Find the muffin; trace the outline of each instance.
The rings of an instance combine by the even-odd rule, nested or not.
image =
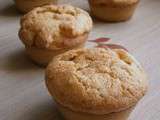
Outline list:
[[[57,0],[14,0],[17,8],[18,10],[24,13],[28,12],[34,8],[37,7],[44,5],[51,4],[57,4]]]
[[[97,18],[98,18],[104,21],[114,22],[125,21],[131,18],[133,15],[139,1],[140,0],[89,0],[89,2],[92,14]]]
[[[34,9],[22,17],[21,22],[21,27],[19,32],[19,36],[21,40],[24,44],[26,49],[27,54],[29,55],[32,60],[41,65],[47,65],[50,60],[55,56],[62,53],[72,49],[75,49],[83,47],[85,43],[92,28],[92,20],[88,13],[81,9],[68,5],[46,5],[48,6],[39,7]]]
[[[121,49],[114,49],[92,48],[90,49],[82,49],[72,50],[58,56],[53,59],[48,66],[46,70],[46,85],[50,93],[53,97],[56,102],[59,109],[64,117],[68,120],[126,120],[132,110],[139,100],[143,97],[147,90],[148,84],[145,72],[138,62],[134,58],[134,57],[127,52]]]

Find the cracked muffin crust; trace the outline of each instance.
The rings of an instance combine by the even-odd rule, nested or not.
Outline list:
[[[98,18],[104,21],[114,22],[125,21],[129,19],[133,16],[135,10],[139,2],[139,0],[88,0],[89,2],[92,14],[97,18]]]
[[[48,6],[39,7],[34,9],[30,12],[22,17],[21,22],[21,28],[19,32],[19,35],[23,43],[27,46],[35,46],[39,48],[56,49],[61,49],[69,47],[72,47],[84,42],[84,40],[78,41],[70,39],[73,38],[80,36],[88,35],[92,28],[92,22],[91,18],[88,13],[81,9],[68,5],[46,5]]]
[[[114,112],[118,112],[126,109],[135,105],[143,96],[146,92],[148,84],[147,85],[146,75],[143,69],[137,61],[127,52],[123,50],[119,49],[113,50],[109,49],[95,48],[90,49],[84,49],[72,50],[58,56],[54,58],[48,66],[46,70],[46,84],[49,91],[56,101],[60,105],[73,111],[85,113],[96,114],[108,114]]]
[[[19,31],[19,36],[21,40],[24,44],[26,48],[27,53],[30,57],[32,60],[41,65],[47,65],[50,60],[55,56],[62,53],[72,49],[75,49],[83,47],[85,43],[92,28],[92,20],[88,13],[83,10],[79,8],[74,7],[70,5],[46,5],[48,6],[44,6],[33,9],[33,10],[25,15],[21,18],[21,27]]]

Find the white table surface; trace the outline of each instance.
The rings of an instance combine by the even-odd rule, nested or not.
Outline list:
[[[44,80],[44,69],[40,68],[29,61],[24,52],[24,47],[18,38],[17,34],[19,27],[19,19],[21,15],[14,9],[13,1],[9,0],[0,0],[0,120],[61,120],[53,102],[47,91],[45,87]],[[90,39],[101,37],[109,37],[113,39],[112,42],[121,44],[127,47],[136,57],[143,65],[147,72],[149,77],[150,82],[150,86],[149,90],[147,94],[140,102],[130,116],[129,120],[160,120],[160,43],[160,0],[141,0],[141,2],[134,17],[130,21],[121,23],[105,23],[98,21],[94,21],[94,27],[92,32],[90,35]],[[67,2],[88,10],[87,0],[65,0],[61,3]]]

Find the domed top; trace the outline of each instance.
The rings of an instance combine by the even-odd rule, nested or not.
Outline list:
[[[48,6],[44,6],[33,9],[32,11],[22,17],[21,22],[21,28],[19,32],[20,39],[21,39],[26,46],[35,46],[41,48],[56,49],[67,47],[66,45],[62,46],[64,41],[63,42],[64,39],[78,37],[87,33],[92,29],[92,20],[88,13],[81,9],[68,5],[46,5]],[[78,42],[77,40],[77,44],[79,44]]]
[[[117,49],[117,50],[97,48],[90,49],[83,49],[73,50],[65,53],[58,56],[51,62],[47,68],[46,73],[46,84],[50,93],[55,99],[58,103],[65,107],[75,111],[82,112],[98,114],[108,114],[108,113],[121,111],[134,105],[140,100],[145,93],[147,89],[147,83],[146,76],[144,71],[137,61],[127,52],[123,50]]]

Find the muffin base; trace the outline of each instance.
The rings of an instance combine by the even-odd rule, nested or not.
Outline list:
[[[59,110],[63,116],[66,120],[127,120],[130,114],[134,108],[134,107],[129,108],[129,109],[121,111],[121,112],[112,113],[104,115],[92,114],[85,113],[75,112],[70,110],[66,108],[61,106],[62,105],[58,105]]]
[[[43,49],[32,47],[26,47],[26,52],[29,57],[30,57],[33,62],[43,67],[47,66],[49,62],[50,61],[51,61],[53,57],[57,55],[65,52],[69,50],[71,50],[71,49],[67,49],[53,50]],[[72,49],[76,49],[84,47],[84,44],[82,44],[78,46],[74,48],[72,48]]]
[[[138,2],[131,5],[124,5],[126,6],[121,5],[117,6],[119,5],[114,6],[114,5],[112,6],[103,4],[101,5],[102,4],[97,5],[99,4],[95,5],[91,4],[91,2],[88,3],[90,3],[90,7],[92,15],[101,20],[109,22],[116,22],[125,21],[129,19],[133,16],[135,10],[138,4]]]
[[[57,4],[57,0],[14,0],[17,8],[20,12],[24,13],[28,12],[34,8],[40,6],[48,4]]]
[[[83,48],[88,37],[88,33],[84,33],[86,34],[73,38],[70,38],[71,41],[80,41],[82,42],[77,45],[75,45],[71,47],[71,46],[67,48],[55,49],[38,48],[36,47],[27,47],[26,45],[26,51],[27,55],[31,58],[31,60],[41,66],[47,66],[50,61],[51,61],[53,57],[57,55],[65,52],[69,50],[81,48]],[[67,37],[66,39],[68,39]]]

